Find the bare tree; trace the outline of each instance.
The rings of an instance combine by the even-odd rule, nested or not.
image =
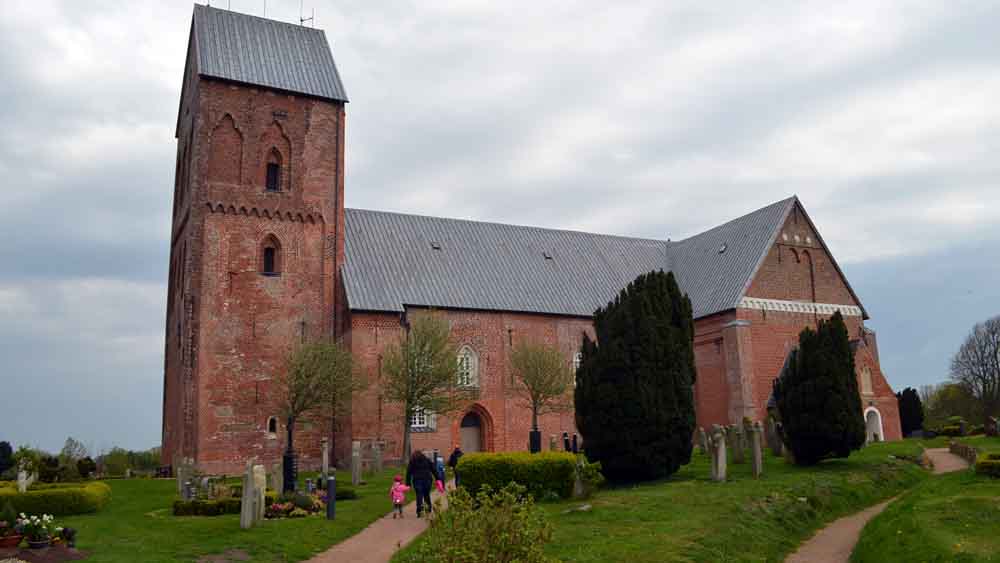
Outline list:
[[[538,431],[538,420],[541,415],[552,412],[564,412],[572,409],[573,399],[569,393],[574,375],[569,363],[558,349],[541,343],[522,341],[514,350],[511,357],[511,362],[516,379],[515,390],[520,396],[524,405],[532,411],[532,431]]]
[[[953,358],[951,364],[951,379],[966,388],[977,400],[980,404],[983,416],[990,416],[1000,411],[1000,316],[975,325],[967,338]]]
[[[332,408],[342,406],[359,383],[350,352],[339,343],[329,340],[320,340],[301,344],[290,351],[285,371],[278,376],[273,390],[282,416],[285,418],[287,438],[285,457],[285,477],[291,476],[289,466],[294,463],[294,431],[297,421],[305,415],[323,413]],[[285,490],[294,489],[294,474],[291,479],[285,479]]]
[[[411,420],[418,410],[429,416],[454,412],[470,397],[468,390],[458,386],[457,350],[450,341],[448,322],[431,312],[411,314],[409,325],[405,334],[398,342],[388,347],[384,355],[382,384],[385,400],[402,406],[403,424],[403,457],[407,460],[411,452]]]

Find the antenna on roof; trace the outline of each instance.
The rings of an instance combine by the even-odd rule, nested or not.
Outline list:
[[[311,11],[312,15],[308,18],[302,17],[304,16],[303,11],[303,0],[300,0],[300,26],[304,26],[304,22],[310,22],[311,27],[315,27],[314,25],[315,15],[315,11],[313,7]]]

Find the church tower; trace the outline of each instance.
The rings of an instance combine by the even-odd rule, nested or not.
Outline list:
[[[279,460],[285,445],[285,425],[271,396],[273,377],[283,369],[289,346],[306,339],[339,334],[344,312],[339,273],[344,257],[344,144],[346,95],[323,31],[214,8],[195,5],[176,127],[177,148],[166,321],[162,442],[163,464],[190,457],[201,470],[213,473],[236,472],[252,457],[269,465]],[[295,438],[302,466],[317,464],[319,440],[332,432],[329,419],[299,422]]]

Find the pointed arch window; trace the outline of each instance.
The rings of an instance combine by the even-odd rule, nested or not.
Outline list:
[[[261,256],[261,265],[260,270],[263,275],[274,276],[280,275],[282,266],[281,247],[280,243],[274,235],[269,235],[264,241],[262,245]]]
[[[865,365],[861,371],[861,390],[862,394],[867,395],[873,395],[873,386],[871,370],[869,366]]]
[[[458,385],[461,387],[479,387],[478,368],[478,355],[468,346],[463,346],[460,350],[457,357],[458,367]]]
[[[266,165],[265,190],[269,192],[278,192],[282,191],[282,158],[280,153],[276,148],[272,148],[269,152]]]

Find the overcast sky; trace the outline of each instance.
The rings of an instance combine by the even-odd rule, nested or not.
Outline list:
[[[795,193],[800,197],[870,313],[888,380],[896,389],[944,380],[950,357],[974,322],[1000,313],[1000,175],[1000,53],[996,44],[998,3],[756,2],[391,2],[304,0],[329,38],[351,102],[347,109],[347,202],[350,206],[677,240]],[[56,450],[70,434],[97,450],[115,445],[147,449],[160,441],[164,324],[170,217],[176,142],[173,135],[192,7],[187,1],[11,1],[0,12],[0,202],[4,243],[0,247],[0,438]],[[267,17],[298,22],[300,0],[268,0]],[[264,0],[232,0],[232,9],[261,16]]]

